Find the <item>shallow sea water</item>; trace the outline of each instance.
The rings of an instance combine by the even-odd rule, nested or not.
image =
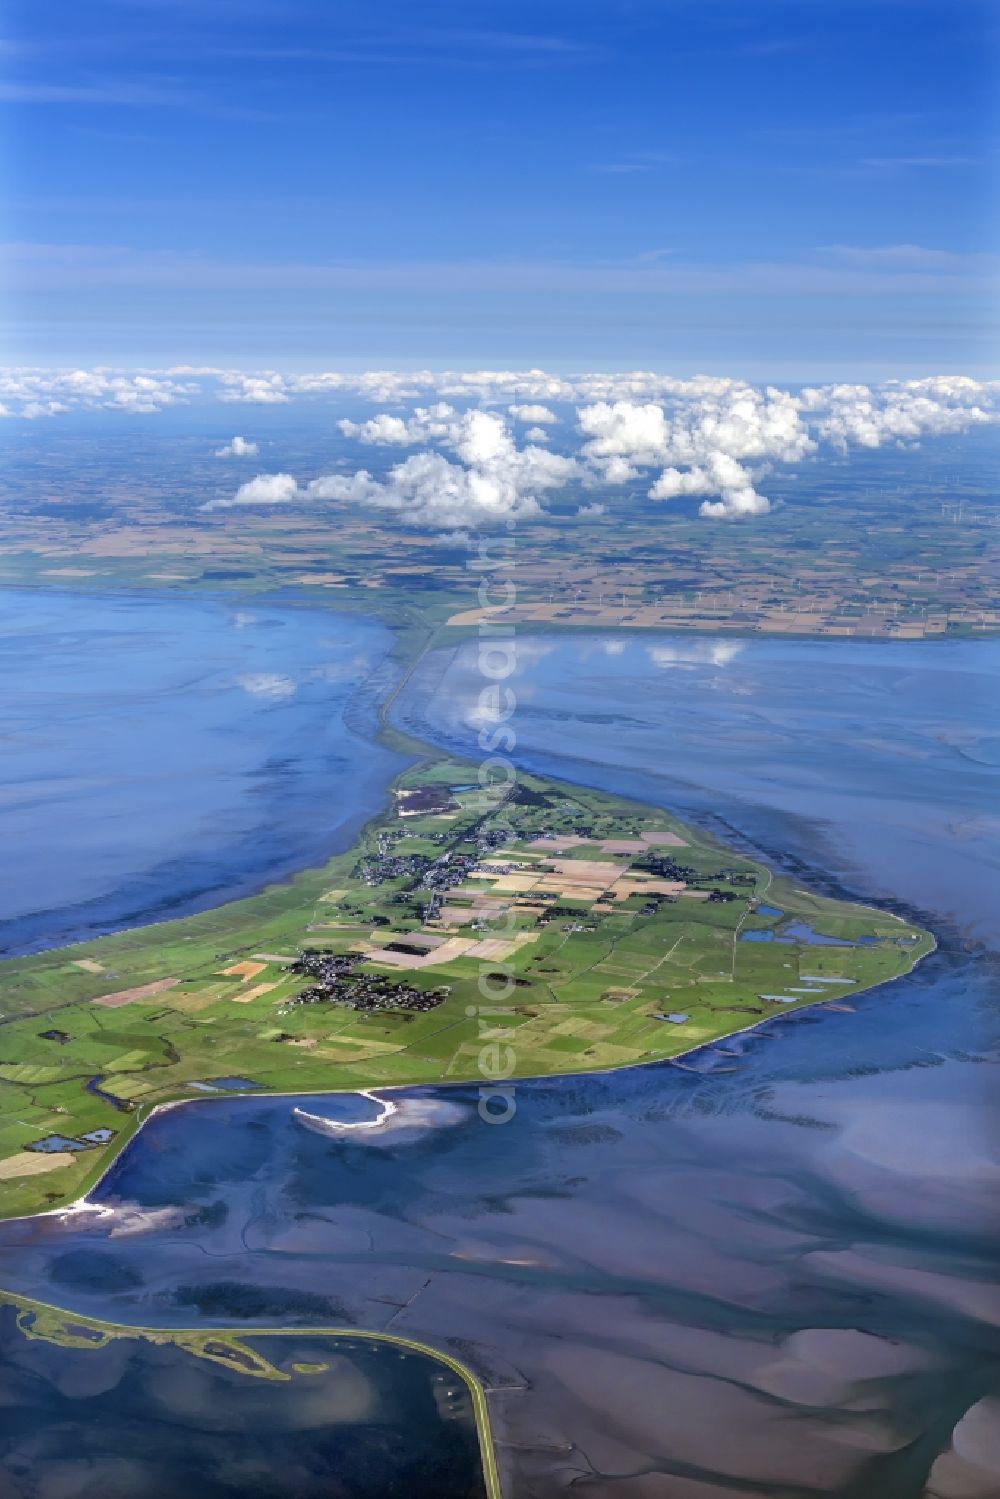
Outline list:
[[[517,721],[522,763],[667,805],[753,844],[815,884],[905,903],[936,929],[941,946],[911,977],[857,1000],[855,1012],[802,1011],[734,1041],[724,1067],[695,1075],[665,1064],[598,1076],[518,1084],[516,1118],[501,1128],[481,1124],[470,1087],[407,1090],[389,1129],[346,1132],[336,1126],[372,1118],[374,1103],[328,1095],[293,1102],[333,1130],[295,1118],[289,1098],[207,1099],[167,1111],[148,1125],[94,1194],[94,1211],[0,1226],[0,1285],[89,1314],[131,1323],[314,1324],[317,1317],[422,1338],[470,1362],[487,1384],[509,1495],[543,1499],[569,1491],[617,1499],[807,1499],[996,1499],[1000,1467],[992,1441],[1000,1380],[996,1333],[998,929],[989,884],[996,871],[996,727],[991,692],[997,645],[871,647],[695,641],[524,640]],[[427,661],[396,707],[400,722],[458,748],[473,743],[476,664],[460,652]]]
[[[402,762],[382,748],[360,740],[344,722],[346,701],[385,654],[391,637],[380,625],[315,609],[122,595],[113,598],[0,589],[0,696],[5,718],[0,744],[0,840],[19,854],[0,869],[0,952],[7,955],[80,940],[126,926],[188,913],[245,894],[345,847],[385,794],[385,784]]]

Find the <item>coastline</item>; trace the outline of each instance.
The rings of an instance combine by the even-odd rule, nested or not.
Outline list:
[[[97,1213],[114,1210],[100,1208],[100,1204],[88,1204],[87,1199],[105,1179],[113,1169],[138,1135],[143,1126],[160,1113],[179,1108],[185,1103],[211,1103],[217,1100],[213,1097],[180,1097],[159,1102],[143,1116],[140,1109],[127,1139],[123,1140],[113,1156],[101,1169],[94,1182],[90,1184],[78,1202],[64,1207],[44,1210],[38,1214],[15,1214],[9,1221],[25,1220],[35,1217],[62,1216],[72,1210]],[[425,1082],[405,1083],[393,1083],[377,1086],[376,1092],[392,1095],[430,1088],[445,1089],[467,1086],[469,1082],[479,1081],[475,1073],[467,1078],[450,1078],[431,1085]],[[616,1066],[592,1068],[580,1068],[578,1072],[562,1074],[557,1078],[539,1076],[538,1081],[556,1081],[577,1076],[609,1074],[641,1068],[648,1068],[654,1064],[652,1060]],[[261,1096],[267,1098],[286,1097],[290,1099],[312,1096],[336,1097],[345,1093],[357,1096],[367,1090],[361,1089],[332,1089],[325,1095],[313,1088],[291,1091],[262,1092]],[[735,1036],[758,1033],[766,1034],[772,1022],[786,1020],[789,1013],[769,1015],[728,1034]],[[799,872],[798,877],[807,880],[811,879],[819,881],[820,888],[830,889],[830,879],[819,870]],[[717,1043],[710,1042],[688,1048],[670,1059],[671,1063],[694,1056]],[[408,743],[412,745],[418,744],[426,760],[429,761],[440,752],[434,747],[409,737]],[[815,1011],[823,1009],[828,1002],[818,999],[814,1002],[795,1007]],[[926,953],[921,954],[916,962],[922,962],[924,956],[929,956],[940,947],[937,938],[931,935],[932,944]],[[897,980],[893,979],[871,985],[859,993],[860,997]],[[410,659],[409,672],[415,670],[424,653],[418,652]],[[348,1336],[359,1336],[354,1329],[323,1330]],[[390,734],[403,733],[390,724],[383,724],[384,731]],[[241,1094],[229,1093],[228,1097],[253,1097],[257,1094]],[[884,912],[886,907],[870,906],[870,910]],[[533,1075],[527,1074],[523,1078],[519,1076],[519,1081],[531,1081]],[[248,1329],[244,1324],[239,1330],[242,1335],[248,1335]],[[426,1345],[428,1352],[440,1356],[430,1345]],[[718,839],[720,835],[716,829],[712,828],[713,835]],[[566,783],[573,784],[572,778],[563,778]],[[692,821],[690,814],[685,814],[685,821]],[[376,1338],[382,1335],[373,1333],[366,1335]],[[257,1336],[257,1329],[252,1329],[253,1336]],[[386,789],[386,801],[390,794]],[[166,923],[156,923],[160,926]]]
[[[428,635],[394,631],[392,645],[351,693],[345,713],[354,708],[364,716],[369,737],[398,749],[403,742],[412,761],[386,784],[380,806],[361,826],[350,849],[355,850],[380,825],[394,790],[403,778],[443,762],[470,765],[463,753],[423,740],[391,723],[387,715],[403,687],[437,643],[438,630]],[[58,1216],[69,1211],[97,1211],[87,1199],[116,1165],[144,1125],[160,1111],[176,1108],[185,1103],[213,1103],[213,1097],[183,1095],[160,1099],[145,1114],[140,1100],[135,1112],[122,1115],[120,1133],[111,1159],[97,1159],[92,1170],[84,1173],[73,1201],[34,1213],[0,1208],[0,1220],[23,1220],[36,1216]],[[697,1041],[672,1054],[587,1066],[581,1056],[570,1071],[538,1072],[529,1067],[513,1074],[517,1081],[602,1074],[664,1062],[679,1064],[733,1036],[754,1033],[803,1009],[819,1010],[830,1001],[819,995],[801,1000],[785,1012],[763,1015],[749,1024]],[[366,1080],[365,1086],[229,1089],[224,1097],[307,1097],[360,1094],[369,1089],[392,1092],[432,1087],[466,1086],[481,1081],[481,1073],[471,1066],[466,1070],[449,1070],[448,1078],[416,1076],[382,1084],[376,1079]],[[853,998],[904,976],[938,947],[937,938],[917,920],[855,898],[815,871],[805,871],[805,877],[815,877],[826,898],[851,904],[856,911],[913,925],[922,935],[912,962],[900,972],[852,990]],[[291,896],[299,881],[315,882],[327,866],[311,866],[282,881],[269,881],[259,893],[235,902],[250,917],[254,904],[271,894]],[[600,800],[637,809],[646,804],[544,772],[529,772],[552,785],[587,791]],[[684,821],[667,812],[680,827],[699,827],[719,852],[733,852],[733,845],[719,838],[717,830],[686,813]],[[171,925],[175,917],[110,933],[108,942],[130,934],[155,933]],[[751,849],[749,856],[767,875],[765,895],[776,875],[750,839],[739,839]],[[44,950],[32,957],[60,956],[91,944],[84,942]],[[372,697],[372,685],[382,686],[387,662],[394,662],[387,693],[383,691],[377,701]],[[211,917],[228,909],[228,901],[200,913]],[[734,951],[741,929],[750,912],[745,910],[733,936]],[[0,1020],[0,1027],[26,1018],[24,1013]],[[58,1015],[58,1006],[34,1014]]]
[[[48,579],[42,576],[2,578],[0,588],[14,591],[101,597],[174,600],[192,598],[232,605],[322,609],[329,612],[379,620],[392,629],[401,627],[388,611],[400,609],[399,599],[387,599],[387,613],[379,614],[377,591],[345,588],[332,596],[329,590],[317,585],[290,586],[264,583],[259,592],[249,591],[245,578],[234,582],[229,590],[214,579],[209,587],[199,587],[198,580],[186,579],[170,586],[161,582],[148,588],[140,588],[133,577],[118,584],[112,574],[104,574],[88,585],[85,580]],[[881,635],[845,632],[771,631],[724,619],[701,622],[680,619],[650,624],[549,620],[517,620],[532,633],[569,634],[611,630],[616,634],[647,635],[654,634],[721,635],[728,639],[890,645],[1000,638],[1000,626],[976,623],[918,637],[900,637],[891,631]],[[463,612],[459,597],[445,604],[440,618],[433,620],[425,613],[408,623],[437,632],[447,629],[449,638],[477,638],[478,624],[449,624],[449,611]]]
[[[85,598],[128,598],[140,602],[208,602],[229,608],[260,607],[289,608],[336,619],[340,614],[384,628],[390,636],[385,651],[351,691],[342,714],[350,731],[418,764],[443,755],[466,758],[462,745],[430,741],[390,719],[391,708],[424,661],[435,649],[446,648],[454,654],[466,640],[479,638],[475,625],[452,626],[417,612],[415,619],[401,620],[394,600],[384,610],[376,593],[356,600],[297,590],[248,593],[240,589],[138,589],[132,584],[108,588],[106,578],[101,587],[53,582],[46,586],[35,580],[4,580],[2,589]],[[322,866],[311,862],[295,864],[257,882],[204,892],[189,909],[107,929],[68,941],[12,950],[0,956],[0,965],[24,957],[67,951],[100,939],[158,929],[186,916],[214,912],[235,901],[250,900]],[[911,641],[885,637],[766,634],[741,626],[715,631],[724,637],[778,645],[782,642],[887,647],[913,645]],[[784,864],[782,852],[762,847],[719,815],[709,820],[687,810],[684,817],[726,846],[746,846],[756,859]],[[865,895],[850,892],[826,872],[795,862],[790,864],[832,898],[864,903]],[[528,633],[543,636],[581,636],[601,631],[594,623],[530,622]],[[614,634],[642,639],[655,634],[712,635],[714,628],[623,626],[613,626]],[[351,835],[357,843],[387,806],[397,775],[385,784],[380,803]],[[976,630],[968,633],[927,637],[921,644],[936,642],[958,644],[994,638],[992,632]],[[327,846],[324,861],[353,847],[337,836]],[[387,691],[372,702],[371,692],[387,669],[392,675]],[[592,790],[590,783],[562,773],[551,778]],[[919,924],[928,918],[919,909],[907,919]],[[891,901],[875,909],[893,910]]]
[[[68,1204],[31,1213],[7,1213],[0,1209],[0,1222],[26,1222],[48,1217],[60,1218],[80,1213],[113,1215],[117,1209],[89,1201],[90,1196],[108,1176],[137,1138],[143,1128],[157,1116],[187,1106],[210,1106],[222,1099],[249,1099],[373,1097],[379,1094],[467,1088],[482,1081],[480,1072],[470,1072],[469,1076],[448,1078],[433,1082],[422,1081],[376,1084],[363,1088],[282,1090],[233,1090],[214,1096],[187,1096],[159,1101],[143,1118],[136,1114],[134,1127],[88,1185],[83,1195]],[[518,1084],[566,1081],[576,1077],[596,1077],[662,1066],[673,1066],[687,1058],[708,1051],[733,1037],[763,1032],[770,1025],[789,1021],[794,1015],[822,1011],[826,1006],[843,1002],[820,997],[812,1001],[804,1001],[790,1011],[767,1015],[749,1025],[727,1032],[724,1036],[696,1044],[669,1057],[659,1057],[607,1066],[579,1067],[570,1072],[545,1074],[515,1073],[513,1078]],[[853,992],[850,999],[862,998],[908,977],[923,962],[940,949],[934,933],[929,933],[933,945],[918,957],[906,972],[880,981]],[[381,1126],[387,1113],[368,1127]],[[686,1068],[689,1073],[703,1075],[698,1069]]]

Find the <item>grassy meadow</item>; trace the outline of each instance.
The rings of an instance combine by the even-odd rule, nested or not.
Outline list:
[[[239,1078],[265,1092],[314,1092],[481,1079],[480,1052],[499,1026],[521,1077],[605,1069],[679,1056],[787,1010],[850,997],[907,971],[934,946],[931,936],[891,914],[814,895],[654,808],[524,775],[513,802],[480,790],[467,763],[426,759],[399,778],[396,789],[445,785],[454,809],[444,814],[397,816],[397,802],[367,826],[355,848],[281,885],[203,913],[0,964],[0,1217],[56,1208],[80,1198],[156,1105],[204,1095],[214,1078]],[[385,974],[418,990],[449,988],[446,1000],[432,1009],[356,1010],[337,1003],[289,1004],[311,981],[290,971],[290,962],[306,946],[367,954],[363,970]],[[443,861],[461,872],[444,900],[447,918],[423,919],[429,891],[412,872],[367,884],[358,874],[386,857]],[[379,947],[415,938],[448,945],[446,958],[406,969],[379,959]],[[642,850],[675,859],[689,876],[673,894],[655,890]],[[483,973],[506,975],[500,1018],[481,1019]],[[631,854],[602,848],[606,840],[633,842]],[[108,1140],[84,1141],[93,1131],[114,1131]]]

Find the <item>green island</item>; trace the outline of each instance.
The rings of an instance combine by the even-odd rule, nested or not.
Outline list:
[[[96,1351],[122,1341],[139,1341],[160,1346],[169,1346],[251,1378],[283,1383],[325,1373],[329,1365],[322,1363],[293,1363],[288,1371],[276,1362],[282,1339],[327,1339],[335,1349],[356,1344],[382,1344],[429,1358],[459,1378],[468,1396],[468,1405],[449,1397],[446,1409],[451,1418],[468,1410],[474,1419],[487,1499],[500,1499],[501,1489],[485,1391],[476,1376],[460,1361],[430,1345],[388,1333],[330,1327],[254,1328],[158,1328],[110,1323],[0,1289],[0,1313],[10,1308],[20,1333],[27,1339],[79,1351]],[[276,1353],[274,1360],[261,1350],[260,1344]],[[441,1384],[449,1383],[447,1374],[441,1373]]]
[[[674,1059],[784,1013],[819,1003],[848,1009],[855,994],[908,972],[934,945],[934,937],[895,914],[814,894],[657,808],[523,773],[513,785],[480,787],[475,766],[427,755],[397,778],[389,807],[366,826],[355,847],[279,886],[196,915],[10,961],[0,967],[0,1217],[59,1210],[83,1197],[156,1107],[244,1092],[308,1093],[568,1074]]]

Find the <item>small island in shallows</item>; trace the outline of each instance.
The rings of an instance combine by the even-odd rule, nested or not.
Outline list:
[[[523,774],[514,784],[482,788],[468,763],[422,761],[396,781],[391,807],[365,829],[356,848],[263,893],[200,914],[6,962],[0,968],[0,1217],[60,1208],[81,1198],[156,1105],[237,1092],[315,1092],[482,1080],[482,1047],[500,1030],[512,1076],[529,1077],[607,1069],[680,1057],[781,1014],[819,1004],[845,1009],[860,991],[907,973],[935,944],[930,934],[894,914],[813,894],[656,808]]]

